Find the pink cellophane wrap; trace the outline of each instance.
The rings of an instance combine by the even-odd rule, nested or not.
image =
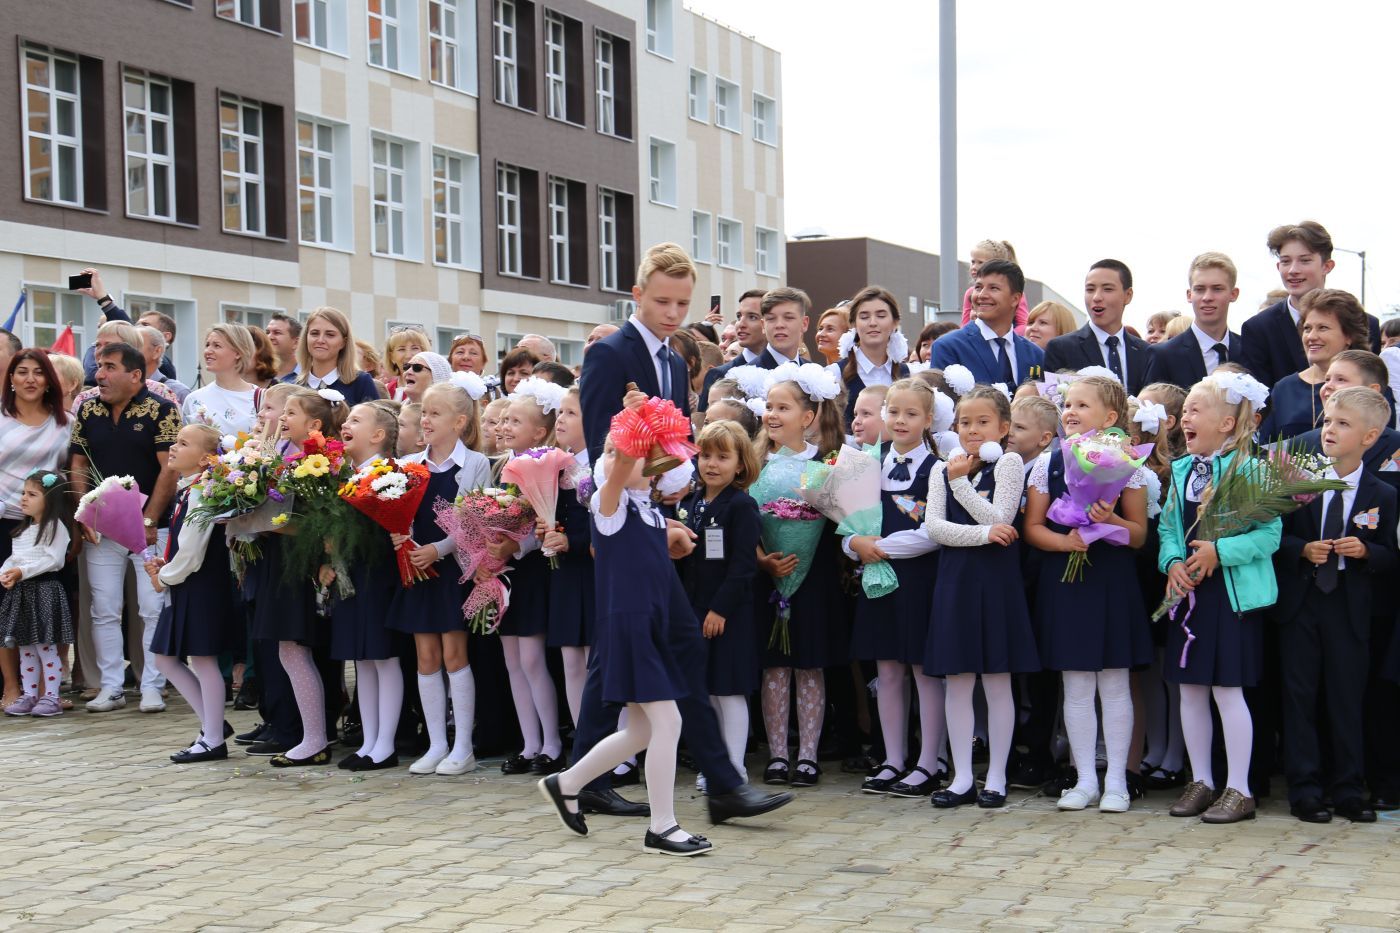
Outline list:
[[[484,613],[494,606],[496,610],[494,618],[484,631],[495,631],[508,606],[507,592],[499,578],[506,567],[507,561],[494,558],[487,547],[505,537],[518,543],[530,534],[535,516],[528,508],[513,513],[501,512],[491,516],[469,507],[467,498],[462,503],[450,503],[440,499],[434,506],[435,522],[455,543],[457,560],[463,571],[461,583],[471,582],[478,570],[484,568],[495,575],[494,580],[476,584],[463,607],[465,617],[469,619],[484,618]]]
[[[578,463],[572,455],[558,448],[537,448],[520,455],[513,457],[503,466],[501,479],[517,486],[530,505],[538,519],[543,519],[549,528],[555,528],[559,493],[563,474]],[[553,552],[545,549],[546,556],[553,556]]]
[[[143,511],[147,498],[135,484],[129,488],[115,484],[110,486],[75,516],[78,521],[100,535],[111,539],[134,553],[140,553],[147,547]]]

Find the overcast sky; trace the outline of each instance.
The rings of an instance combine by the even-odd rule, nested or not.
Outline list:
[[[1025,0],[964,2],[958,7],[959,255],[986,236],[1011,241],[1026,271],[1082,306],[1082,277],[1090,262],[1109,255],[1129,263],[1137,282],[1128,320],[1140,325],[1153,310],[1185,309],[1186,270],[1193,255],[1212,248],[1228,252],[1240,268],[1241,296],[1231,320],[1242,320],[1279,281],[1264,240],[1273,225],[1313,217],[1328,227],[1338,247],[1367,251],[1367,307],[1377,315],[1400,300],[1400,183],[1397,179],[1400,4],[1344,0],[1223,3],[1183,0],[1168,4]],[[689,0],[688,6],[777,48],[782,57],[786,232],[819,225],[833,236],[870,236],[938,253],[937,2],[928,0]],[[1340,251],[1329,284],[1360,293],[1360,262]]]

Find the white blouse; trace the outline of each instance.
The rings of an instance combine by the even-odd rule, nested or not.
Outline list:
[[[430,461],[428,448],[399,459],[404,463],[420,463],[426,465],[431,473],[442,473],[456,465],[459,470],[456,478],[459,493],[465,493],[490,485],[491,462],[481,453],[469,449],[459,440],[449,457],[440,463]],[[439,560],[456,551],[456,541],[451,535],[446,536],[433,544]]]
[[[64,565],[70,540],[69,531],[59,522],[51,527],[51,533],[46,533],[44,542],[39,541],[39,524],[31,524],[14,539],[12,554],[0,566],[0,573],[13,569],[21,570],[21,579],[31,579],[45,573],[60,570]]]
[[[892,559],[917,557],[937,549],[939,545],[920,527],[887,533],[879,538],[876,545]],[[886,492],[899,492],[910,488],[923,463],[933,453],[925,443],[905,455],[910,475],[909,480],[892,480],[890,474],[896,464],[897,455],[892,445],[883,462],[881,489]],[[850,536],[842,537],[842,549],[851,559],[859,560],[850,546]]]
[[[162,584],[167,587],[182,583],[202,566],[210,537],[214,529],[214,522],[191,522],[190,517],[202,499],[201,489],[197,484],[192,490],[184,508],[184,517],[177,540],[178,548],[170,562],[161,567],[158,576]],[[190,484],[182,480],[182,485]]]
[[[606,536],[614,535],[622,529],[627,519],[629,502],[635,504],[643,521],[654,527],[662,529],[666,528],[666,519],[651,501],[649,490],[624,488],[613,515],[604,515],[601,511],[601,490],[594,492],[589,503],[594,519],[595,526],[600,533]]]
[[[976,476],[960,477],[945,485],[943,478],[947,469],[947,463],[936,464],[929,479],[929,496],[924,530],[932,541],[946,547],[973,547],[988,544],[990,526],[997,524],[1012,524],[1018,512],[1025,479],[1023,462],[1018,454],[1008,452],[998,459],[994,467],[995,486],[990,502],[979,495],[972,481]],[[963,525],[948,521],[946,495],[949,490],[978,525]]]

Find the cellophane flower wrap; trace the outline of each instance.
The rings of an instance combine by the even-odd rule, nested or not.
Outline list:
[[[356,513],[341,497],[340,490],[351,479],[352,469],[340,440],[326,438],[319,432],[311,432],[300,452],[286,455],[277,488],[296,508],[286,512],[296,531],[283,541],[282,572],[291,581],[307,579],[317,580],[320,602],[325,603],[325,588],[321,581],[320,569],[328,563],[334,572],[336,595],[344,599],[353,594],[348,568],[363,559],[367,542],[364,525],[356,519]]]
[[[539,519],[543,519],[551,529],[557,529],[557,507],[560,488],[567,476],[572,476],[577,463],[572,454],[555,447],[530,448],[507,461],[502,469],[501,478],[519,489]],[[543,553],[548,557],[551,569],[558,569],[559,563],[556,552],[546,548]]]
[[[1129,529],[1113,523],[1092,521],[1089,510],[1099,501],[1114,503],[1153,449],[1152,443],[1133,446],[1127,435],[1118,428],[1084,433],[1059,441],[1063,457],[1066,491],[1048,507],[1047,519],[1077,531],[1087,545],[1101,540],[1122,547],[1129,542]],[[1071,552],[1061,582],[1082,581],[1084,567],[1090,564],[1086,552]]]
[[[341,499],[391,534],[411,536],[409,540],[394,550],[402,584],[406,587],[438,575],[433,566],[420,570],[411,564],[410,555],[419,545],[411,539],[413,521],[417,510],[427,492],[430,477],[428,468],[422,464],[401,462],[390,458],[376,458],[355,473],[340,487],[338,494]]]
[[[638,410],[624,409],[616,414],[611,421],[609,436],[617,449],[627,456],[636,459],[645,459],[655,443],[666,453],[684,460],[694,457],[699,450],[689,439],[691,427],[690,421],[670,400],[651,397]]]
[[[225,438],[218,452],[204,460],[205,468],[198,481],[201,488],[201,501],[186,519],[202,526],[211,522],[224,523],[231,537],[230,546],[240,571],[247,562],[257,560],[261,553],[254,535],[278,527],[277,516],[287,514],[291,504],[276,486],[286,465],[276,451],[243,434]]]
[[[883,522],[883,507],[881,497],[882,468],[877,447],[868,446],[861,450],[844,446],[831,457],[809,462],[803,470],[799,492],[802,498],[837,525],[836,533],[843,536],[866,535],[880,536]],[[860,572],[862,588],[868,598],[884,597],[898,588],[898,578],[888,560],[862,565]]]
[[[508,539],[519,543],[529,535],[535,520],[535,514],[529,503],[515,486],[483,488],[458,496],[454,503],[439,501],[434,507],[437,524],[455,541],[457,559],[463,570],[462,583],[473,581],[478,570],[485,569],[493,575],[489,581],[476,582],[462,608],[471,632],[487,634],[497,629],[509,605],[509,590],[503,577],[508,561],[494,557],[490,552],[489,545]]]
[[[147,547],[143,510],[147,497],[139,488],[131,475],[106,477],[81,498],[75,516],[76,520],[100,535],[111,539],[134,553],[142,553]]]
[[[774,601],[778,607],[768,646],[786,654],[791,652],[790,629],[791,611],[790,599],[806,578],[826,524],[825,516],[799,497],[803,473],[809,462],[792,455],[780,453],[768,462],[749,492],[759,504],[762,542],[766,551],[797,556],[798,562],[793,573],[775,581]]]

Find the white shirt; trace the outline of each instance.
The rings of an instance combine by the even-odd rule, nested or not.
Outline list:
[[[0,573],[13,569],[22,570],[22,579],[32,579],[45,573],[61,570],[64,565],[70,540],[68,531],[60,522],[51,526],[42,543],[38,540],[39,524],[30,524],[13,542],[11,556],[0,565]]]
[[[741,354],[743,358],[743,365],[755,365],[761,357],[761,353],[755,353],[746,348],[741,348]]]
[[[247,391],[237,392],[224,389],[215,383],[210,383],[192,391],[186,397],[181,410],[185,423],[200,423],[212,425],[223,435],[251,432],[256,423],[256,387],[250,387]]]
[[[214,529],[214,522],[190,521],[190,515],[198,506],[202,497],[201,488],[196,484],[191,491],[183,511],[184,517],[177,540],[178,547],[170,562],[162,566],[157,576],[166,587],[182,583],[202,566],[209,540]],[[181,490],[197,482],[198,476],[180,479]]]
[[[982,319],[976,318],[975,323],[983,337],[988,343],[993,356],[999,363],[1001,355],[997,341],[1004,339],[1007,353],[1010,360],[1013,375],[1018,372],[1016,352],[1014,340],[1014,331],[1010,328],[1005,335],[998,335]],[[1014,389],[1014,385],[1009,387]]]
[[[463,493],[487,486],[490,482],[490,461],[481,453],[470,450],[459,440],[447,458],[437,463],[430,461],[428,448],[398,459],[404,463],[420,463],[426,465],[431,473],[443,473],[455,465],[459,470],[456,478],[459,492]],[[456,550],[455,540],[450,536],[446,536],[435,543],[439,559]]]
[[[1339,476],[1334,468],[1328,468],[1324,474],[1326,478],[1341,479],[1347,483],[1347,489],[1340,492],[1324,491],[1322,501],[1322,522],[1325,529],[1327,512],[1333,497],[1340,494],[1342,498],[1342,513],[1343,527],[1338,537],[1346,537],[1352,535],[1353,531],[1348,525],[1347,518],[1352,512],[1359,482],[1364,468],[1363,464],[1347,476]],[[1346,557],[1338,555],[1338,570],[1346,568]]]
[[[892,444],[883,462],[881,487],[883,491],[898,492],[910,488],[923,463],[932,453],[927,445],[922,444],[904,455],[897,454]],[[881,536],[876,545],[893,559],[917,557],[937,549],[938,545],[928,536],[921,525],[916,528],[892,532]],[[909,480],[892,480],[890,476],[899,456],[906,457],[910,476]],[[842,550],[855,561],[859,559],[849,545],[850,536],[842,537]]]
[[[788,358],[770,345],[765,349],[779,365],[790,362],[800,364],[800,359],[796,358]]]
[[[1197,340],[1203,359],[1207,375],[1212,374],[1224,360],[1220,360],[1220,354],[1214,349],[1216,345],[1224,345],[1228,352],[1229,342],[1229,336],[1228,331],[1224,339],[1217,340],[1206,333],[1193,323],[1190,328]]]
[[[1110,336],[1117,337],[1117,350],[1122,372],[1123,384],[1127,385],[1129,380],[1126,329],[1121,326],[1118,332],[1111,334],[1099,327],[1091,320],[1087,324],[1096,337],[1106,368],[1112,369],[1110,362],[1110,352],[1107,342]]]
[[[1290,295],[1286,299],[1286,306],[1288,311],[1292,318],[1295,327],[1300,323],[1301,315],[1299,310],[1294,305]]]
[[[670,350],[668,342],[660,339],[642,323],[637,315],[633,314],[629,320],[642,336],[655,371],[659,390],[663,389],[667,382],[663,376],[662,361],[657,355],[660,349],[665,346]]]
[[[308,371],[305,375],[307,388],[308,387],[314,390],[332,386],[339,380],[339,369],[334,369],[324,377],[318,377],[313,373]],[[298,370],[297,379],[301,378],[300,368],[298,365]]]
[[[614,512],[610,515],[601,514],[601,490],[595,491],[591,497],[589,505],[593,516],[594,526],[602,535],[609,536],[615,534],[623,528],[627,519],[629,502],[636,505],[640,517],[645,523],[657,528],[665,529],[666,521],[664,517],[651,501],[649,490],[643,489],[624,488]]]
[[[875,385],[891,385],[893,381],[893,360],[887,357],[886,363],[876,366],[857,345],[854,349],[857,372],[861,380],[867,387]],[[829,364],[826,368],[839,382],[843,381],[843,368],[840,362]]]
[[[803,451],[793,451],[790,453],[800,460],[810,460],[815,458],[818,454],[818,450],[815,444],[806,443]],[[771,460],[778,455],[776,452],[771,451],[766,454],[765,460]]]

